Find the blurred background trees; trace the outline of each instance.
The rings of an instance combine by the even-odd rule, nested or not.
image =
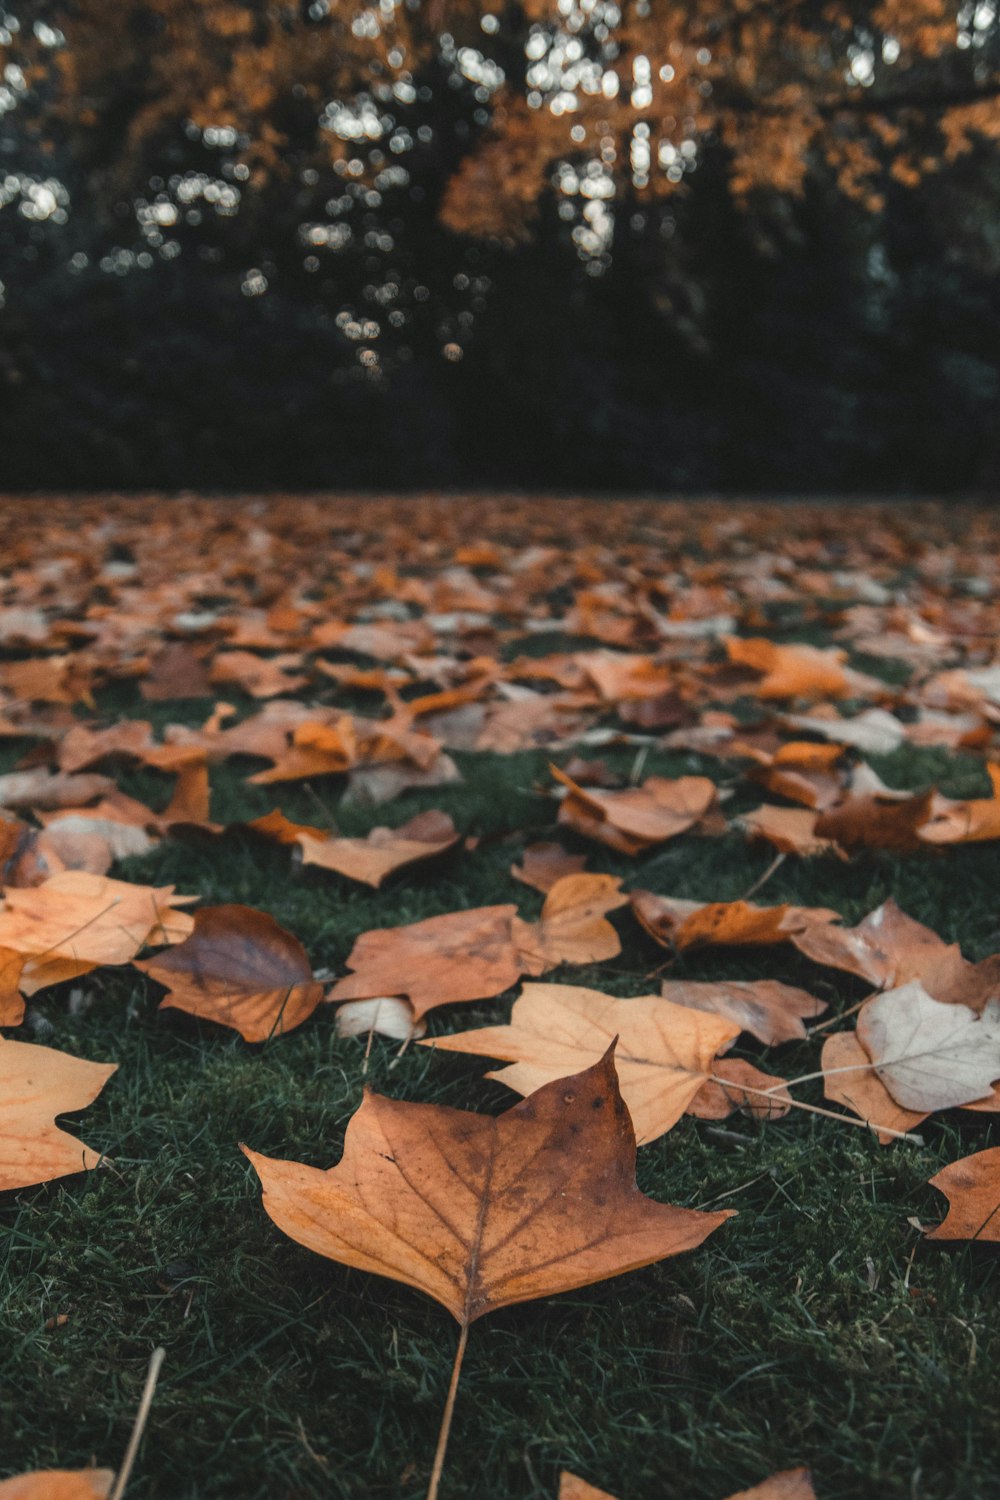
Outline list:
[[[857,6],[806,0],[622,0],[375,0],[255,0],[0,0],[0,480],[5,486],[396,487],[470,484],[612,489],[945,490],[1000,489],[1000,27],[993,0],[891,0]]]

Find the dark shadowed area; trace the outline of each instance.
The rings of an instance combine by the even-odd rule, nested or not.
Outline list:
[[[881,0],[832,8],[791,0],[779,9],[747,0],[521,0],[275,0],[2,0],[0,21],[0,484],[10,489],[518,486],[527,489],[994,493],[1000,480],[999,28],[994,0]]]

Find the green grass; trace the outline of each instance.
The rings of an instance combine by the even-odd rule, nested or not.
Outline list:
[[[395,1096],[494,1112],[515,1101],[502,1086],[482,1081],[483,1060],[375,1044],[366,1081],[361,1042],[338,1039],[325,1007],[295,1033],[257,1048],[172,1010],[157,1014],[158,987],[128,969],[85,979],[86,1011],[71,1014],[65,991],[50,991],[32,1006],[36,1040],[121,1066],[94,1106],[66,1123],[114,1160],[109,1169],[5,1196],[0,1207],[4,1347],[0,1373],[0,1472],[120,1461],[152,1348],[163,1343],[168,1356],[130,1495],[136,1500],[304,1500],[308,1497],[417,1497],[424,1494],[457,1331],[444,1310],[404,1287],[324,1261],[283,1237],[261,1210],[258,1185],[237,1144],[327,1167],[335,1161],[365,1081]],[[689,1118],[639,1155],[639,1185],[659,1200],[739,1210],[698,1252],[587,1289],[494,1314],[473,1328],[455,1419],[443,1495],[552,1500],[563,1467],[627,1500],[716,1500],[788,1466],[810,1463],[821,1500],[994,1500],[1000,1488],[999,1259],[991,1246],[927,1244],[908,1220],[937,1221],[945,1205],[925,1180],[947,1162],[999,1139],[988,1117],[951,1114],[927,1122],[923,1144],[881,1148],[863,1131],[795,1112],[779,1123],[727,1122],[728,1136]],[[265,908],[303,940],[314,963],[339,971],[359,932],[461,907],[512,900],[533,917],[541,900],[506,873],[527,840],[550,833],[555,804],[533,790],[546,781],[544,754],[460,756],[466,784],[336,816],[347,833],[440,805],[483,843],[372,892],[318,871],[294,872],[288,853],[245,834],[164,845],[114,873]],[[989,844],[903,861],[880,857],[783,863],[757,899],[833,905],[852,923],[888,895],[978,959],[998,946],[1000,854]],[[770,862],[735,834],[718,840],[683,837],[634,862],[591,847],[592,865],[659,892],[714,900],[739,896]],[[865,992],[859,981],[814,966],[791,949],[697,952],[678,959],[670,973],[691,978],[770,977],[803,984],[844,1009]],[[214,806],[222,820],[256,816],[279,801],[288,815],[318,821],[317,798],[334,804],[336,783],[273,790],[245,785],[246,764],[213,770]],[[623,954],[611,963],[550,976],[627,996],[649,991],[666,956],[620,911]],[[978,790],[983,774],[976,758],[901,751],[876,765],[895,784]],[[789,1077],[816,1066],[818,1043],[738,1051]],[[431,1017],[437,1032],[507,1018],[511,996]],[[646,772],[704,771],[731,782],[731,767],[677,755],[649,757]],[[124,789],[163,799],[168,783],[152,774],[123,776]],[[820,1086],[805,1086],[801,1097],[821,1103]]]

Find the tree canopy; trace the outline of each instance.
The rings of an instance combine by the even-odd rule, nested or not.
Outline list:
[[[275,422],[312,431],[313,409],[335,398],[338,452],[363,413],[383,433],[379,461],[349,457],[350,478],[581,483],[588,465],[553,456],[585,439],[596,484],[804,483],[809,462],[791,425],[814,398],[827,484],[903,482],[896,450],[926,421],[916,397],[966,441],[953,483],[976,483],[992,449],[988,420],[999,396],[996,209],[1000,25],[992,0],[882,0],[878,3],[612,0],[387,0],[260,4],[227,0],[24,0],[0,19],[0,275],[7,299],[0,352],[20,414],[78,422],[89,469],[125,483],[145,412],[148,460],[167,482],[220,482],[227,463],[157,461],[158,445],[193,419],[181,409],[192,369],[219,384],[214,449],[246,452],[240,413],[265,402]],[[526,404],[544,408],[537,453],[522,449],[524,475],[510,469],[509,434]],[[124,391],[116,370],[93,372],[94,343],[104,337],[136,365]],[[336,482],[328,449],[309,437],[301,482]],[[224,339],[239,355],[226,372],[205,345]],[[90,384],[89,415],[65,399],[72,384]],[[65,330],[63,350],[46,350],[46,318]],[[887,379],[904,387],[886,402]]]

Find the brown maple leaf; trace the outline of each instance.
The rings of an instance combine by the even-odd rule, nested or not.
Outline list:
[[[820,924],[807,926],[792,934],[791,941],[801,952],[818,963],[853,973],[877,988],[896,988],[917,978],[932,997],[944,1003],[964,1004],[978,1010],[1000,991],[1000,956],[990,957],[975,965],[963,957],[957,944],[946,944],[935,931],[909,917],[891,898],[866,916],[855,928]]]
[[[673,1004],[654,995],[622,1000],[584,987],[554,984],[526,984],[512,1009],[509,1025],[485,1027],[426,1040],[421,1045],[506,1060],[513,1065],[487,1074],[524,1095],[601,1058],[615,1037],[618,1080],[641,1144],[656,1139],[675,1124],[713,1072],[715,1059],[739,1034],[738,1022]]]
[[[435,809],[418,815],[396,829],[376,827],[363,838],[346,838],[335,835],[317,836],[310,831],[299,830],[295,840],[302,852],[303,865],[312,865],[335,872],[347,878],[378,888],[389,875],[416,862],[433,858],[457,844],[459,835],[449,815]]]
[[[819,1016],[827,1007],[826,1003],[804,990],[771,980],[698,982],[668,980],[661,983],[661,996],[673,1003],[722,1015],[740,1024],[742,1030],[750,1033],[766,1045],[804,1039],[807,1035],[803,1019]]]
[[[993,1147],[968,1156],[948,1165],[929,1180],[929,1184],[944,1194],[949,1201],[949,1211],[942,1223],[926,1232],[927,1238],[942,1240],[972,1240],[1000,1242],[1000,1147]]]
[[[602,874],[579,873],[564,876],[555,882],[547,894],[539,921],[535,923],[516,921],[514,927],[524,972],[539,975],[561,963],[584,964],[599,962],[616,956],[622,951],[618,934],[606,919],[606,914],[627,904],[629,898],[620,890],[621,878]]]
[[[313,978],[311,965],[303,946],[268,914],[243,905],[232,904],[198,910],[194,915],[194,929],[185,941],[133,966],[169,988],[160,1008],[174,1007],[235,1029],[249,1042],[261,1042],[295,1028],[310,1016],[323,996],[323,986]]]
[[[494,1309],[582,1287],[699,1246],[729,1215],[729,1211],[701,1212],[654,1202],[641,1193],[635,1183],[635,1133],[617,1085],[612,1046],[596,1065],[547,1085],[496,1119],[434,1105],[398,1102],[369,1092],[348,1124],[342,1159],[329,1171],[265,1157],[243,1147],[264,1185],[263,1207],[279,1228],[298,1243],[342,1264],[379,1274],[420,1290],[444,1306],[460,1324],[460,1338],[428,1496],[437,1495],[454,1398],[470,1324]]]
[[[756,1486],[729,1496],[727,1500],[816,1500],[809,1469],[803,1467],[777,1473]],[[595,1488],[573,1474],[564,1471],[561,1475],[558,1500],[616,1500],[609,1492]]]
[[[524,848],[521,865],[512,865],[510,872],[513,877],[543,893],[547,893],[557,881],[567,875],[582,873],[586,862],[586,855],[571,854],[560,844],[549,842],[538,842]]]
[[[0,1481],[0,1500],[106,1500],[115,1478],[113,1471],[104,1469],[87,1469],[77,1471],[55,1470],[35,1471]]]
[[[172,886],[159,888],[119,881],[82,871],[64,871],[32,889],[9,889],[0,907],[0,948],[24,954],[25,960],[19,987],[29,995],[48,985],[74,978],[102,965],[119,965],[129,962],[144,945],[180,940],[191,931],[192,918],[174,908],[197,898],[176,895]]]
[[[0,1191],[21,1188],[97,1167],[100,1158],[79,1140],[55,1126],[55,1116],[80,1110],[92,1103],[118,1065],[91,1062],[43,1046],[0,1038]]]
[[[595,839],[624,854],[636,855],[691,828],[702,819],[712,806],[716,797],[716,786],[706,777],[690,776],[673,779],[652,776],[641,786],[618,791],[582,787],[553,764],[551,772],[568,790],[559,807],[558,821],[585,836]]]
[[[839,920],[839,913],[827,908],[804,908],[785,904],[773,907],[760,907],[744,901],[704,903],[658,895],[647,891],[633,891],[631,898],[632,909],[642,925],[657,942],[678,952],[697,945],[768,945],[792,940],[793,933]]]
[[[333,1002],[394,996],[407,998],[417,1019],[435,1006],[489,998],[515,985],[523,970],[512,926],[518,910],[511,904],[443,914],[404,926],[372,930],[359,936],[346,962],[354,972],[335,983],[326,998]]]

